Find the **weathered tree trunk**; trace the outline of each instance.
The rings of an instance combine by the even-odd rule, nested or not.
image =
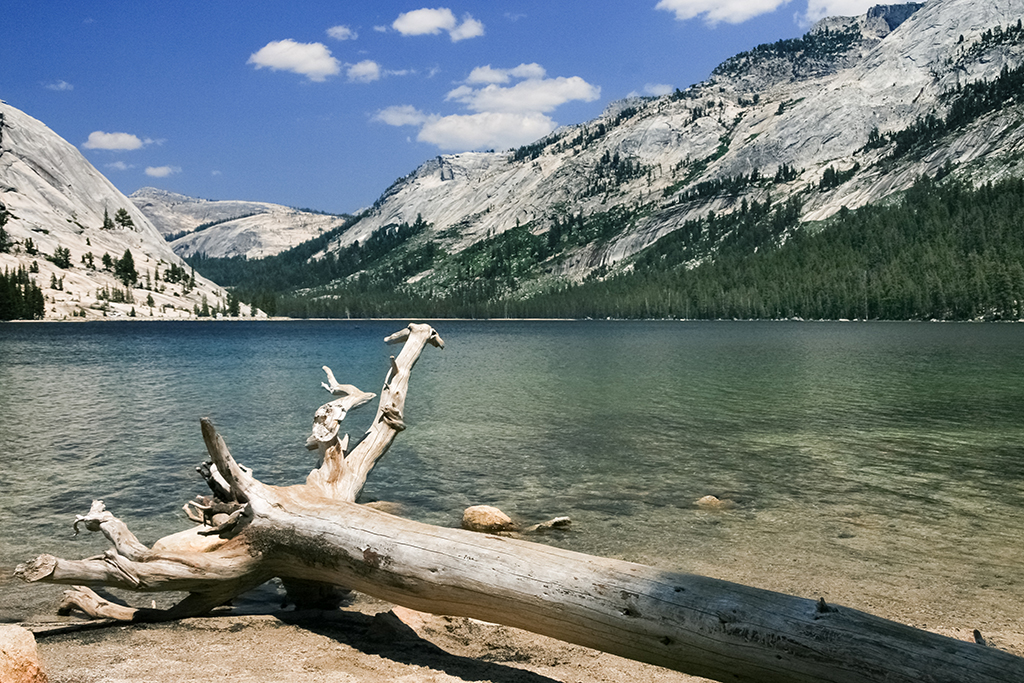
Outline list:
[[[343,397],[318,409],[308,447],[320,450],[323,461],[302,486],[266,486],[235,461],[208,419],[202,421],[202,433],[213,463],[205,472],[215,496],[192,504],[191,514],[201,526],[163,538],[148,549],[98,501],[75,523],[105,534],[114,546],[102,556],[74,562],[44,555],[16,568],[24,580],[82,585],[66,594],[64,609],[78,608],[92,615],[130,621],[173,619],[200,614],[273,577],[342,585],[417,610],[498,622],[630,658],[718,680],[770,682],[991,682],[1024,681],[1024,659],[978,644],[958,641],[845,608],[718,580],[581,554],[515,539],[426,525],[397,517],[354,503],[369,472],[402,428],[409,373],[425,345],[444,346],[438,334],[427,325],[412,325],[385,341],[406,343],[388,372],[373,425],[351,453],[345,454],[348,438],[338,439],[338,425],[346,412],[374,396],[335,381],[329,369],[326,388]],[[140,591],[187,591],[189,596],[168,610],[123,607],[105,601],[83,585],[104,585]]]

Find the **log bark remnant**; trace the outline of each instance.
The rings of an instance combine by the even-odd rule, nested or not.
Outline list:
[[[413,324],[384,341],[404,345],[391,361],[371,428],[351,451],[338,426],[346,413],[375,396],[336,381],[328,367],[326,388],[340,398],[318,409],[307,447],[318,450],[322,461],[301,486],[277,487],[262,483],[234,459],[209,419],[201,420],[202,433],[212,462],[202,470],[214,494],[189,506],[197,526],[145,546],[98,501],[75,524],[104,534],[113,546],[103,556],[69,561],[45,554],[16,568],[23,580],[71,584],[61,610],[79,609],[92,616],[127,621],[168,620],[201,614],[272,578],[340,585],[417,610],[502,623],[618,655],[721,681],[867,683],[872,682],[999,683],[1024,679],[1024,659],[996,649],[943,637],[848,608],[718,580],[583,554],[506,537],[432,526],[396,517],[354,502],[370,471],[405,426],[404,409],[411,370],[427,344],[443,349],[443,341],[430,326]],[[186,591],[188,596],[168,610],[126,607],[103,600],[88,585],[102,585],[138,591]]]

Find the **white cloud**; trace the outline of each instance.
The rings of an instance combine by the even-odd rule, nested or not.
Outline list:
[[[119,171],[123,171],[128,170],[135,167],[128,164],[123,161],[116,161],[111,163],[106,164],[105,167],[111,169]]]
[[[511,79],[508,70],[499,69],[495,69],[488,65],[480,67],[474,68],[466,80],[467,83],[478,84],[492,84],[506,83]]]
[[[650,96],[657,97],[671,93],[676,90],[673,86],[666,84],[653,84],[649,83],[644,85],[642,91],[632,91],[627,94],[627,98],[646,97]]]
[[[804,18],[809,24],[828,16],[859,16],[865,14],[869,8],[877,4],[878,0],[808,0],[807,12]]]
[[[388,29],[388,27],[383,25],[375,25],[373,28],[374,31],[381,33],[386,33]]]
[[[661,96],[674,92],[674,87],[667,84],[653,84],[649,83],[644,85],[643,92],[645,95],[656,96]]]
[[[484,35],[484,25],[469,14],[464,15],[461,25],[451,10],[447,8],[423,8],[400,14],[391,27],[404,36],[433,35],[448,32],[450,37],[453,42]]]
[[[51,90],[56,91],[70,91],[74,89],[73,85],[63,80],[59,80],[52,83],[45,84],[44,87]]]
[[[786,4],[791,0],[660,0],[656,6],[657,9],[673,12],[677,20],[684,21],[699,16],[703,16],[706,24],[713,25],[723,21],[729,23],[741,23],[756,16],[772,12],[782,5]]]
[[[431,117],[420,130],[417,140],[435,145],[444,151],[463,151],[469,149],[506,149],[531,142],[553,131],[557,124],[545,114],[537,113],[482,112],[477,114]]]
[[[140,138],[133,134],[120,132],[108,133],[101,131],[93,131],[89,136],[87,140],[82,146],[87,149],[124,150],[134,150],[143,147],[145,143]]]
[[[247,63],[254,64],[257,69],[266,68],[288,71],[306,76],[310,81],[323,82],[327,77],[340,73],[341,63],[331,55],[330,51],[323,43],[299,43],[290,39],[273,41],[251,55]]]
[[[472,149],[505,149],[537,140],[555,129],[558,125],[548,114],[559,106],[573,100],[594,101],[600,96],[600,89],[579,77],[546,78],[544,67],[534,63],[520,65],[511,69],[498,69],[489,65],[473,69],[466,83],[449,92],[445,100],[460,103],[473,113],[446,115],[425,113],[409,105],[395,106],[379,111],[373,120],[395,126],[420,126],[417,140],[435,145],[445,151],[462,151]],[[519,79],[514,85],[503,86],[514,79]]]
[[[446,99],[458,101],[466,105],[470,110],[478,112],[499,112],[510,113],[537,112],[546,113],[572,100],[595,101],[600,95],[600,88],[590,84],[578,76],[568,78],[562,77],[551,79],[528,78],[510,87],[503,87],[492,83],[482,88],[475,89],[467,85],[461,86],[449,92]]]
[[[158,178],[164,178],[174,174],[180,173],[183,170],[179,167],[171,166],[162,166],[158,167],[147,167],[144,173],[148,176]]]
[[[489,65],[474,68],[466,80],[468,84],[501,84],[509,82],[513,78],[524,78],[543,79],[546,75],[545,69],[537,63],[526,64],[524,63],[512,69],[495,69]]]
[[[467,39],[483,36],[485,33],[485,28],[483,23],[466,14],[462,23],[454,29],[448,32],[453,43]]]
[[[424,8],[400,14],[398,18],[392,23],[392,28],[405,36],[426,35],[436,35],[444,31],[454,30],[458,22],[449,8],[428,9]]]
[[[379,111],[371,120],[382,122],[392,126],[419,125],[425,124],[430,117],[417,109],[411,105],[395,105]]]
[[[346,73],[349,81],[367,83],[379,80],[382,74],[380,65],[371,60],[365,60],[352,65],[348,65]]]
[[[339,41],[354,40],[358,38],[358,34],[354,30],[347,26],[343,25],[340,25],[329,28],[327,31],[328,36]]]

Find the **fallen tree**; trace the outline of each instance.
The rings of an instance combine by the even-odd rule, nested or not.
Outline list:
[[[429,325],[412,325],[384,341],[405,344],[387,373],[373,424],[350,453],[348,436],[338,436],[344,414],[376,396],[336,381],[328,367],[326,388],[340,398],[319,408],[307,447],[318,450],[322,461],[302,485],[279,487],[264,484],[234,459],[210,421],[202,419],[202,433],[212,462],[201,468],[213,494],[185,505],[197,526],[145,546],[99,500],[74,523],[104,534],[114,546],[101,556],[71,561],[43,555],[15,569],[22,579],[75,585],[65,596],[62,610],[79,609],[92,616],[127,621],[157,621],[199,615],[272,578],[307,583],[344,586],[416,610],[501,623],[626,657],[721,681],[794,682],[1024,682],[1024,660],[1000,650],[915,629],[856,610],[709,578],[592,556],[507,537],[432,526],[396,517],[354,502],[371,469],[405,427],[403,413],[411,370],[427,344],[443,349],[443,341]],[[134,608],[106,601],[88,587],[98,585],[140,591],[185,591],[189,595],[169,609]]]

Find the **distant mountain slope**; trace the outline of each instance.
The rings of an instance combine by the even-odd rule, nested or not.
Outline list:
[[[248,258],[261,258],[275,254],[311,239],[343,222],[345,217],[312,212],[264,202],[200,199],[148,187],[137,190],[129,198],[150,220],[165,237],[172,236],[171,246],[175,253],[183,257],[202,254],[212,257],[244,256]]]
[[[523,274],[498,290],[528,296],[529,292],[615,267],[652,243],[705,215],[734,212],[746,204],[799,198],[801,221],[819,221],[841,210],[878,202],[911,186],[917,177],[951,167],[956,175],[978,182],[1021,173],[1016,164],[1024,145],[1021,104],[1017,101],[963,119],[940,131],[925,124],[944,119],[964,87],[993,80],[1024,63],[1023,0],[931,0],[925,4],[879,5],[860,17],[823,19],[803,38],[764,45],[725,61],[707,81],[670,95],[614,103],[599,119],[558,130],[541,140],[508,153],[472,153],[438,156],[395,183],[358,222],[319,255],[335,254],[389,226],[413,223],[419,215],[432,226],[426,238],[442,253],[458,254],[521,226],[534,235],[547,235],[571,219],[602,223],[599,235],[560,241],[539,271]],[[437,260],[406,276],[408,286],[446,295],[454,284],[442,280]]]
[[[0,211],[6,213],[5,242],[0,252],[0,271],[16,272],[23,267],[43,290],[46,318],[124,316],[135,310],[137,317],[193,317],[197,310],[227,308],[228,293],[199,274],[193,279],[189,267],[175,254],[149,220],[72,146],[36,119],[0,101]],[[116,262],[125,261],[126,250],[131,252],[131,262],[139,279],[129,288],[117,274]],[[104,254],[112,265],[104,268]]]

